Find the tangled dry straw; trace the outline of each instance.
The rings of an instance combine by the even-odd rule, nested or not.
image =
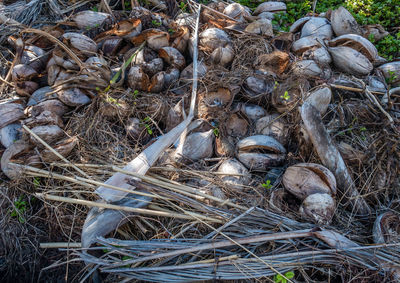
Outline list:
[[[53,241],[47,246],[63,248],[53,256],[63,255],[62,261],[45,269],[44,273],[60,265],[75,266],[79,269],[73,279],[83,281],[99,271],[107,276],[106,281],[129,279],[159,282],[184,282],[198,280],[233,280],[263,278],[296,270],[306,280],[340,280],[347,282],[355,278],[362,280],[384,280],[399,270],[400,252],[399,242],[387,244],[372,244],[371,224],[382,211],[399,209],[400,129],[389,122],[362,88],[335,88],[334,81],[311,81],[309,86],[304,83],[304,93],[322,83],[333,86],[334,102],[322,118],[330,135],[338,144],[349,162],[348,167],[363,199],[373,208],[373,214],[360,216],[349,208],[347,202],[339,200],[332,223],[323,227],[301,221],[297,213],[300,203],[278,190],[284,168],[276,173],[277,181],[268,189],[260,185],[266,180],[264,174],[254,174],[252,181],[241,190],[232,190],[223,181],[216,169],[226,158],[217,157],[188,164],[170,161],[166,152],[145,176],[120,169],[165,132],[167,112],[175,106],[182,96],[174,96],[172,90],[180,90],[189,102],[191,83],[179,81],[163,94],[134,95],[121,87],[99,92],[90,105],[78,108],[66,114],[67,124],[64,131],[71,137],[78,137],[79,143],[67,160],[47,164],[41,169],[17,164],[26,175],[26,179],[7,185],[8,189],[1,190],[0,228],[9,228],[10,216],[7,212],[8,206],[13,204],[18,192],[23,191],[45,201],[35,213],[39,216],[26,219],[27,231],[35,231],[35,242]],[[230,31],[236,56],[229,70],[221,66],[215,66],[199,82],[199,93],[215,90],[219,87],[241,86],[253,70],[257,58],[263,54],[269,54],[276,48],[263,37]],[[304,136],[298,108],[302,102],[301,94],[289,110],[278,115],[286,119],[289,132],[287,166],[301,162],[321,163],[318,155]],[[109,238],[99,237],[90,249],[80,249],[80,230],[90,206],[102,210],[109,209],[121,215],[118,227]],[[100,186],[107,187],[106,180],[117,172],[141,179],[129,181],[138,190],[120,202],[109,204],[98,202],[94,190]],[[6,248],[24,254],[24,244],[29,241],[27,234],[13,230],[0,238]],[[126,131],[126,121],[133,117],[140,121],[140,134],[132,138]],[[152,202],[145,208],[132,208],[129,202],[135,199],[135,194],[144,197],[152,197]],[[292,74],[286,73],[277,78],[282,89],[288,89],[293,82]],[[271,99],[265,97],[253,103],[271,108]],[[14,233],[26,235],[13,245],[7,238],[14,238]],[[246,104],[249,99],[238,95],[231,99]],[[145,125],[155,131],[150,135]],[[220,112],[218,117],[222,119],[226,113]],[[190,0],[193,10],[198,6]],[[118,187],[107,186],[116,190],[124,190]],[[43,231],[50,231],[47,239]],[[70,244],[75,247],[63,249]],[[393,107],[398,107],[394,98]]]

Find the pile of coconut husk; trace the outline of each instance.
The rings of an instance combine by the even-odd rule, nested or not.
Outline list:
[[[85,3],[75,3],[76,10],[67,9],[63,2],[51,1],[42,7],[38,0],[29,3],[39,15],[44,8],[54,11],[55,24],[40,25],[28,10],[11,20],[10,7],[0,10],[8,46],[15,53],[2,75],[0,114],[0,141],[4,148],[1,159],[1,168],[10,190],[22,189],[42,200],[49,216],[58,215],[56,223],[61,235],[42,244],[41,248],[61,248],[60,252],[86,266],[76,278],[111,281],[129,279],[159,282],[256,279],[277,275],[286,280],[340,280],[346,282],[358,277],[371,281],[398,281],[400,276],[400,177],[400,61],[387,62],[368,39],[372,33],[376,39],[388,35],[381,27],[360,25],[344,7],[298,19],[286,33],[271,24],[275,13],[287,11],[284,2],[264,2],[253,11],[241,4],[212,1],[206,5],[190,1],[181,2],[156,0],[141,6],[134,0],[128,12],[123,1],[104,1],[95,12]],[[15,34],[15,22],[23,24]]]

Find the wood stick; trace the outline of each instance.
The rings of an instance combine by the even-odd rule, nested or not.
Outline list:
[[[49,200],[75,204],[87,206],[92,207],[98,207],[106,209],[111,209],[129,212],[140,214],[156,216],[173,218],[190,220],[194,220],[198,218],[196,218],[188,215],[171,212],[166,212],[132,207],[115,205],[106,203],[102,203],[90,201],[71,198],[67,197],[63,197],[47,194],[40,193],[36,193],[37,198],[43,198]],[[216,223],[224,223],[224,221],[217,219],[204,216],[201,216],[202,219],[208,221]]]
[[[40,243],[40,248],[46,249],[49,248],[81,248],[81,243],[79,242],[48,242],[44,243]]]
[[[105,268],[104,270],[110,271],[109,268],[113,268],[129,264],[133,264],[146,261],[185,254],[206,250],[223,248],[236,245],[236,243],[243,245],[244,244],[273,241],[286,239],[309,237],[313,235],[312,229],[297,231],[286,232],[282,232],[270,234],[262,234],[260,235],[241,238],[236,238],[232,240],[224,240],[217,242],[197,245],[193,247],[161,253],[156,254],[125,261]]]

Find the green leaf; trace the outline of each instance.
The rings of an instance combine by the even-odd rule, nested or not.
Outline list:
[[[290,279],[294,278],[294,274],[295,275],[293,271],[288,271],[290,272],[286,272],[285,275],[286,278]]]

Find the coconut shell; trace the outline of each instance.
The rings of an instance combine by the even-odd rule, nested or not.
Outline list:
[[[156,58],[150,61],[151,62],[141,64],[141,66],[143,70],[147,75],[152,77],[153,76],[158,73],[162,71],[164,66],[163,60],[160,58]],[[178,76],[179,78],[179,75]]]
[[[227,45],[223,47],[219,47],[212,52],[210,56],[211,59],[214,64],[221,65],[225,67],[231,63],[233,61],[235,53],[231,45]]]
[[[357,22],[348,10],[347,10],[342,6],[337,9],[332,11],[331,16],[331,22],[332,28],[337,37],[346,34],[361,34],[361,30]]]
[[[54,112],[46,111],[42,111],[38,116],[32,117],[29,118],[24,120],[23,123],[30,128],[37,127],[35,126],[50,125],[57,125],[61,128],[63,128],[64,124],[61,117],[55,113]]]
[[[322,47],[318,48],[315,48],[307,50],[304,54],[303,52],[303,59],[314,60],[317,64],[322,65],[327,65],[331,63],[332,61],[332,59],[329,53],[326,48]]]
[[[0,141],[2,145],[6,148],[10,146],[16,141],[21,139],[21,125],[19,122],[17,123],[10,124],[0,129]]]
[[[85,10],[87,11],[82,11],[77,13],[72,16],[72,20],[77,24],[78,28],[83,29],[88,29],[96,27],[102,25],[105,20],[110,19],[110,15],[106,13],[92,11],[90,10]]]
[[[30,66],[32,68],[37,72],[40,73],[43,69],[45,66],[48,59],[48,55],[46,55],[46,53],[43,49],[33,45],[27,45],[29,46],[25,46],[21,57],[20,62],[21,64]]]
[[[347,73],[360,76],[369,74],[373,70],[373,66],[371,62],[361,53],[352,48],[344,46],[337,47],[329,47],[328,49],[332,57],[333,62],[336,67],[340,70]]]
[[[310,93],[306,95],[305,101],[306,101],[315,107],[321,114],[321,115],[325,114],[327,110],[332,97],[332,93],[330,87],[326,86],[313,91]]]
[[[236,156],[240,162],[244,164],[249,170],[254,171],[267,171],[269,168],[281,165],[284,161],[285,159],[285,155],[283,154],[268,154],[256,152],[246,152],[242,151],[244,152],[237,152]]]
[[[395,62],[390,62],[380,66],[377,69],[383,72],[385,78],[391,85],[396,86],[400,86],[400,61],[393,61]]]
[[[67,32],[62,35],[62,38],[63,42],[77,50],[81,53],[88,56],[93,56],[97,51],[97,44],[90,38],[80,33],[71,32]]]
[[[109,37],[103,40],[101,44],[101,49],[104,55],[109,56],[114,56],[120,48],[123,42],[123,39],[119,37],[115,36],[111,36],[113,37]]]
[[[245,28],[245,32],[262,35],[268,36],[272,37],[274,34],[273,32],[272,21],[268,19],[260,19],[251,23]]]
[[[224,14],[240,22],[245,22],[246,19],[250,17],[251,17],[250,10],[249,8],[238,3],[234,3],[227,5],[223,11]]]
[[[12,70],[12,79],[14,82],[19,81],[28,81],[33,79],[37,77],[38,75],[37,71],[33,68],[31,66],[22,64],[17,64],[19,65],[15,65]]]
[[[184,143],[183,147],[183,151],[182,153],[183,157],[189,161],[196,161],[205,158],[210,158],[213,154],[213,148],[214,134],[212,130],[205,132],[198,132],[188,135]]]
[[[372,62],[378,57],[378,52],[375,46],[367,39],[359,35],[355,34],[346,34],[338,37],[328,42],[330,47],[343,46],[347,46],[352,48],[360,52]]]
[[[249,172],[244,165],[235,159],[228,159],[223,162],[219,167],[217,171],[223,182],[230,188],[239,190],[243,190],[244,186],[248,185],[251,180],[250,176],[251,176]]]
[[[315,61],[311,60],[302,60],[295,62],[292,66],[292,72],[295,76],[302,77],[318,77],[327,79],[330,78],[331,74],[332,74],[330,69],[326,67],[323,70]]]
[[[284,119],[285,118],[279,118],[279,114],[271,114],[273,115],[268,115],[257,120],[256,123],[256,130],[257,134],[273,137],[283,145],[287,144],[288,138],[288,127]]]
[[[73,107],[85,105],[90,103],[91,99],[85,94],[85,92],[80,89],[75,87],[76,88],[70,88],[58,91],[57,94],[58,98],[65,104]]]
[[[35,91],[39,88],[39,84],[37,82],[29,81],[19,81],[15,82],[15,89],[17,94],[21,96],[28,96],[28,97]]]
[[[389,211],[379,215],[376,219],[374,223],[373,230],[373,235],[374,243],[377,244],[394,243],[398,243],[400,239],[400,216],[396,212]]]
[[[184,69],[184,68],[186,64],[185,59],[181,53],[176,49],[172,47],[164,47],[159,49],[159,54],[160,58],[164,59],[165,62],[174,67],[180,70]]]
[[[311,163],[309,164],[303,164],[291,166],[287,168],[283,176],[283,183],[286,189],[300,199],[304,199],[308,196],[312,194],[319,193],[324,193],[332,195],[336,195],[336,180],[332,173],[326,168],[322,166],[317,164],[317,165]]]
[[[30,97],[28,101],[27,106],[32,106],[36,105],[41,102],[47,100],[57,98],[57,95],[55,94],[50,94],[49,96],[49,93],[53,91],[51,87],[47,86],[45,87],[43,87],[35,91]]]
[[[333,34],[333,31],[331,25],[327,19],[326,18],[318,17],[311,17],[304,25],[301,32],[301,37],[314,36],[325,39],[331,39]]]
[[[4,152],[1,158],[1,168],[4,174],[9,178],[13,180],[18,179],[23,177],[23,171],[22,169],[11,164],[9,162],[13,162],[13,158],[17,155],[22,153],[28,151],[30,148],[29,144],[25,141],[19,140],[10,145]]]
[[[299,210],[300,215],[303,219],[311,221],[316,224],[321,225],[326,225],[330,223],[334,214],[336,207],[335,200],[328,194],[321,193],[317,193],[308,196],[304,200]]]
[[[55,125],[47,125],[43,126],[36,126],[30,130],[34,133],[47,143],[50,144],[54,142],[64,136],[64,132],[59,126]],[[31,136],[31,141],[37,145],[42,146],[41,142],[36,139],[35,137]]]
[[[68,107],[60,101],[57,99],[51,99],[39,103],[31,108],[30,113],[33,117],[35,117],[41,114],[42,112],[47,111],[51,112],[61,117],[68,111]]]
[[[161,48],[169,46],[169,41],[170,37],[168,33],[157,29],[147,29],[137,36],[131,39],[131,42],[135,45],[139,45],[145,41],[147,42],[147,46],[152,49],[157,51]]]
[[[57,151],[58,153],[64,157],[67,157],[71,152],[76,145],[78,141],[77,137],[73,137],[57,142],[53,147],[53,149]],[[41,152],[42,161],[47,162],[52,162],[60,160],[60,158],[51,151],[47,149],[46,149]]]
[[[129,71],[128,76],[128,83],[130,87],[134,90],[136,90],[147,91],[147,90],[149,86],[149,79],[148,75],[144,73],[141,67],[137,66],[132,66]]]
[[[306,51],[316,46],[320,46],[320,44],[317,37],[313,35],[310,36],[304,37],[303,37],[295,41],[292,46],[292,51],[298,54],[301,54]]]
[[[148,88],[148,92],[157,93],[161,92],[161,91],[163,88],[165,80],[165,73],[163,72],[159,72],[159,73],[155,75],[151,78],[150,83]]]
[[[253,151],[268,151],[281,154],[281,153],[285,154],[286,153],[286,149],[275,139],[269,136],[259,135],[253,135],[255,136],[250,136],[243,139],[238,142],[237,147],[239,151],[248,151],[246,152]]]
[[[290,27],[289,32],[294,33],[295,33],[301,30],[301,29],[311,18],[310,16],[306,16],[306,17],[301,18],[295,21]]]
[[[257,15],[263,12],[275,12],[286,11],[286,4],[282,2],[269,1],[267,2],[261,3],[255,10],[252,14]]]
[[[216,28],[209,28],[202,32],[199,36],[199,45],[200,47],[208,52],[212,52],[213,51],[219,47],[223,47],[230,43],[231,41],[227,33],[224,31],[220,29]]]
[[[172,45],[171,43],[171,47],[175,48],[182,54],[185,52],[188,45],[188,42],[190,38],[190,32],[188,27],[184,26],[181,26],[174,34],[174,39]]]
[[[243,137],[248,133],[249,127],[249,123],[247,120],[240,117],[236,114],[232,114],[225,122],[224,120],[224,126],[227,134],[232,137]]]
[[[0,105],[0,128],[4,128],[6,126],[22,119],[25,117],[24,110],[24,108],[22,104],[15,102],[1,102]]]

